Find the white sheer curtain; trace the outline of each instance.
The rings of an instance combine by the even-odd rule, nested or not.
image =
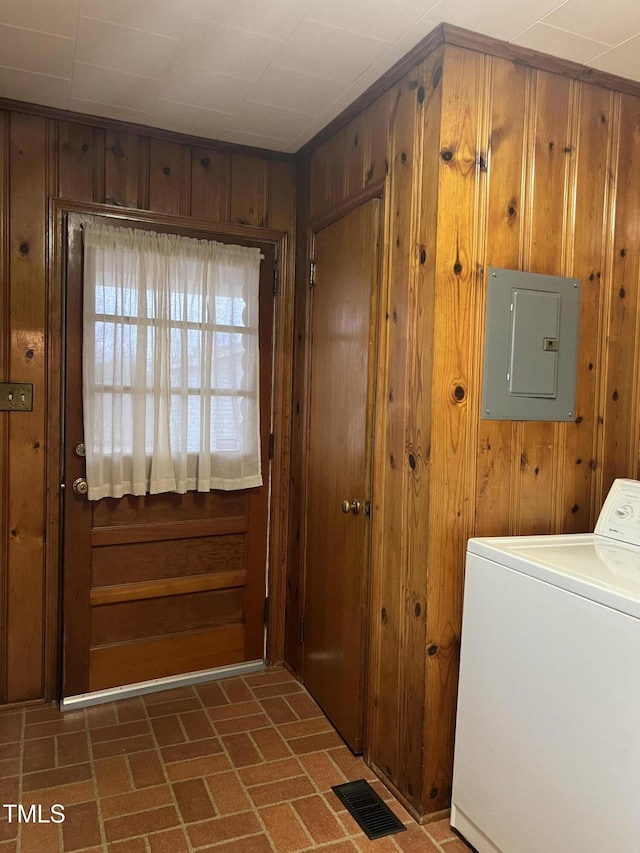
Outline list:
[[[92,223],[84,225],[83,413],[89,500],[149,493],[243,489],[261,485],[259,406],[258,297],[260,253],[258,249]]]

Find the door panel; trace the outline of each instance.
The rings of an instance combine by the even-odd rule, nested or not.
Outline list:
[[[71,483],[84,475],[84,460],[74,449],[83,439],[81,388],[82,310],[82,256],[80,218],[70,216],[68,227],[66,318],[64,549],[63,566],[63,696],[262,658],[264,639],[263,619],[267,549],[269,451],[272,345],[274,252],[272,244],[257,244],[233,238],[199,234],[195,236],[260,246],[263,255],[260,277],[260,404],[263,487],[241,491],[133,496],[90,501],[72,491]]]
[[[363,507],[370,498],[370,446],[374,351],[372,304],[377,294],[378,266],[378,200],[373,199],[316,234],[314,256],[316,267],[311,321],[310,410],[308,452],[303,671],[303,681],[354,752],[362,751],[369,523]],[[343,511],[342,502],[360,502],[359,514]]]

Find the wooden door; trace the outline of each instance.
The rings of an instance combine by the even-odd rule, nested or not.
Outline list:
[[[260,247],[266,259],[261,262],[259,320],[261,449],[263,486],[242,491],[131,496],[90,501],[72,490],[73,481],[84,476],[84,458],[75,450],[83,440],[81,381],[82,320],[82,246],[80,220],[70,214],[68,226],[66,312],[66,355],[64,421],[63,632],[63,697],[173,675],[263,658],[265,577],[267,554],[269,451],[272,349],[274,245],[200,233],[188,235]]]
[[[366,502],[370,501],[370,457],[374,351],[374,304],[377,294],[378,268],[378,199],[373,199],[315,234],[315,283],[312,302],[310,365],[310,414],[307,455],[307,490],[303,665],[303,682],[354,752],[362,752],[369,525]],[[342,510],[344,502],[359,502],[359,512]]]

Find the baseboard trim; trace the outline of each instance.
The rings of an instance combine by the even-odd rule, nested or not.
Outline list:
[[[266,667],[264,660],[255,660],[242,663],[170,676],[72,696],[61,699],[59,705],[61,711],[75,710],[122,699],[170,689],[183,686],[187,686],[263,671]]]

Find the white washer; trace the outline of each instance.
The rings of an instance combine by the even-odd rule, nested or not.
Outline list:
[[[619,850],[640,850],[640,481],[615,480],[592,534],[470,539],[467,554],[451,818],[452,825],[481,853],[606,853]]]

